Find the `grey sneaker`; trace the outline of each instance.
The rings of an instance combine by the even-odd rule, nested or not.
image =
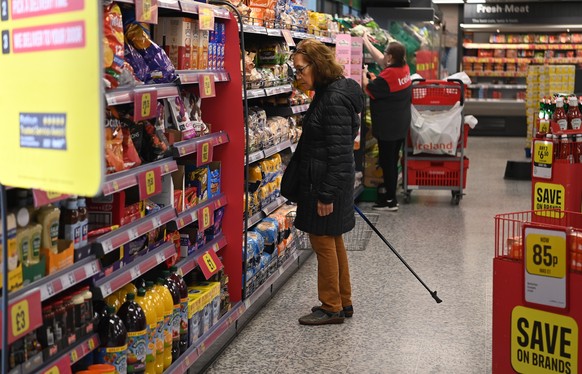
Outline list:
[[[300,318],[299,319],[299,323],[302,325],[315,325],[336,324],[340,324],[344,322],[345,318],[342,311],[335,313],[327,312],[320,308],[311,313]]]

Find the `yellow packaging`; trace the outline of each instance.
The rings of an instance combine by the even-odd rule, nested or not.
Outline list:
[[[204,70],[208,69],[208,58],[209,38],[209,34],[208,30],[199,30],[198,34],[199,39],[198,50],[198,70]]]
[[[156,374],[162,374],[164,367],[164,313],[165,315],[164,305],[161,299],[158,294],[154,291],[153,286],[154,288],[153,282],[147,280],[146,285],[146,298],[148,298],[152,304],[155,310],[157,319],[157,327],[155,335],[156,356],[155,361],[155,370]]]
[[[188,289],[198,290],[206,294],[202,296],[205,302],[204,303],[205,307],[203,319],[208,318],[211,326],[217,323],[220,316],[220,282],[203,282],[193,286]],[[207,322],[205,319],[205,323]]]
[[[52,252],[51,250],[43,247],[41,250],[42,254],[46,257],[46,273],[51,274],[68,267],[74,264],[74,242],[70,240],[65,240],[57,239],[57,253]]]
[[[22,287],[23,281],[22,267],[19,260],[17,239],[16,218],[14,214],[10,213],[7,216],[7,230],[8,258],[8,287],[9,291]],[[0,241],[0,265],[2,262],[1,254],[2,248],[2,244]],[[0,226],[2,223],[1,218],[0,220]],[[1,271],[2,267],[0,267],[0,275]],[[1,237],[1,231],[0,233],[0,239]]]
[[[137,293],[135,300],[143,310],[146,318],[147,329],[146,342],[146,365],[145,374],[152,374],[156,373],[156,335],[158,324],[157,326],[158,319],[156,310],[150,298],[146,297],[146,291],[142,288],[140,288]]]
[[[172,317],[174,308],[172,296],[170,292],[164,285],[164,279],[159,278],[153,289],[162,301],[164,308],[164,370],[171,366],[172,362],[172,333],[173,335]]]
[[[194,21],[192,23],[192,27],[191,50],[191,57],[190,68],[194,70],[198,69],[199,58],[198,53],[200,38],[198,26],[198,22]]]
[[[189,346],[194,345],[197,339],[202,336],[201,321],[203,306],[201,300],[202,293],[197,290],[189,290],[188,297],[189,297],[188,308],[188,322],[189,326],[188,333],[188,338]]]

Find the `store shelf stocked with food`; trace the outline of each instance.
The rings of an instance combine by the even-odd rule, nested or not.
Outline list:
[[[225,313],[242,298],[241,220],[238,214],[227,214],[230,205],[233,213],[242,211],[244,138],[241,96],[239,41],[236,22],[225,9],[190,1],[160,2],[159,17],[149,25],[136,22],[136,10],[133,0],[103,4],[105,102],[107,106],[104,118],[106,175],[99,195],[90,197],[53,194],[16,188],[8,189],[9,291],[9,316],[24,317],[27,322],[15,319],[4,347],[10,352],[11,372],[79,371],[95,364],[111,364],[120,372],[169,367],[188,347],[188,292],[192,299],[198,298],[199,316]],[[202,260],[188,264],[189,269],[170,269],[173,264],[182,264],[194,253]],[[189,276],[196,268],[203,276],[195,279],[185,277],[191,290],[186,289],[181,273]],[[201,317],[199,338],[212,324]],[[159,294],[166,304],[148,305]],[[222,183],[222,175],[228,175],[239,183]],[[157,282],[161,276],[160,285],[150,288],[146,281]],[[220,110],[227,101],[234,111]],[[209,26],[199,18],[208,17],[212,18]],[[232,281],[219,283],[230,275]],[[165,325],[164,318],[175,322]]]
[[[463,69],[473,80],[475,84],[469,86],[467,98],[473,98],[467,103],[478,103],[491,108],[497,104],[496,100],[514,100],[516,104],[524,101],[526,94],[524,86],[529,75],[528,67],[538,65],[576,65],[582,63],[582,50],[579,45],[582,40],[582,33],[576,32],[551,33],[523,32],[502,32],[485,29],[481,31],[465,32],[463,46]],[[523,114],[524,105],[515,105]]]

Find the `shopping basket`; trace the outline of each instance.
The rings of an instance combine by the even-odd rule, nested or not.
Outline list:
[[[367,223],[357,214],[355,214],[355,225],[353,229],[343,235],[344,244],[347,251],[361,251],[366,248],[373,232]],[[296,244],[295,248],[300,249],[311,249],[311,243],[310,245],[308,234],[302,231],[296,229],[292,225],[292,235],[294,235]],[[366,215],[371,222],[376,225],[379,219],[379,214],[373,213],[366,213]],[[292,212],[287,215],[287,219],[291,222],[293,222],[295,217],[295,212]]]
[[[533,211],[526,211],[500,214],[495,216],[495,257],[519,262],[523,261],[524,227],[529,226],[550,230],[566,231],[568,257],[570,258],[569,265],[570,271],[575,271],[582,272],[582,213],[556,210],[535,210]]]
[[[373,232],[372,228],[365,222],[359,214],[355,214],[355,226],[352,230],[345,234],[343,236],[345,246],[347,251],[361,251],[366,248],[371,237]],[[379,219],[379,214],[375,213],[366,213],[366,215],[372,224],[376,225]]]
[[[403,177],[404,203],[410,203],[412,190],[428,189],[433,190],[451,190],[453,203],[458,205],[463,195],[463,190],[466,186],[466,176],[469,165],[469,159],[463,154],[467,143],[468,126],[463,124],[464,85],[462,81],[450,79],[445,81],[420,79],[412,82],[412,106],[419,112],[444,112],[454,110],[455,118],[458,110],[455,106],[458,102],[461,108],[459,122],[460,132],[456,148],[448,151],[452,154],[446,155],[427,153],[415,154],[414,145],[411,139],[410,132],[406,142],[403,160]]]

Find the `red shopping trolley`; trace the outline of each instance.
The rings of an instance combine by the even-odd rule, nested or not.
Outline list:
[[[451,190],[453,204],[458,205],[463,195],[463,190],[466,186],[466,179],[469,160],[464,154],[464,150],[467,144],[469,126],[463,123],[464,85],[462,81],[454,79],[446,80],[427,80],[421,79],[412,81],[412,105],[420,114],[427,113],[443,113],[455,110],[454,122],[458,121],[458,127],[459,137],[453,150],[449,149],[446,154],[427,153],[426,151],[438,152],[438,147],[427,146],[421,149],[412,139],[410,132],[404,148],[403,161],[403,180],[404,202],[409,203],[412,191],[424,189],[435,190]],[[458,102],[461,110],[456,106]],[[460,118],[456,118],[457,112]]]

